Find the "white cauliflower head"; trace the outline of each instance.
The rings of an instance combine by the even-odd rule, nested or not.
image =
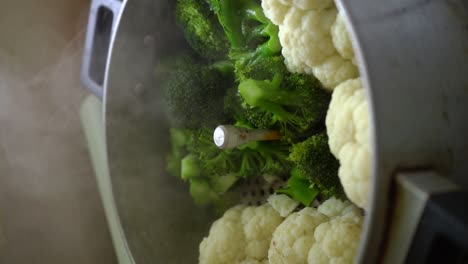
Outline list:
[[[362,215],[358,208],[349,202],[345,202],[331,198],[317,208],[306,208],[296,213],[291,214],[274,232],[268,255],[270,264],[283,263],[293,264],[308,263],[352,263],[359,244],[362,225]]]
[[[199,259],[199,264],[226,264],[241,263],[246,264],[263,263],[267,263],[268,250],[273,232],[283,219],[270,205],[266,204],[258,207],[248,207],[240,205],[232,208],[225,212],[223,216],[212,224],[208,237],[204,238],[199,247],[200,252]]]
[[[338,52],[343,58],[355,62],[355,56],[352,44],[346,26],[343,16],[340,14],[338,14],[334,23],[331,28],[331,34],[334,46]]]
[[[289,263],[306,263],[308,253],[315,241],[313,233],[314,235],[315,228],[327,220],[326,216],[320,213],[314,208],[308,207],[298,212],[290,214],[282,224],[278,226],[273,235],[268,253],[268,257],[270,264]]]
[[[295,200],[284,194],[274,194],[269,196],[267,200],[270,205],[281,215],[279,216],[285,217],[292,213],[297,207],[299,204],[299,202]]]
[[[321,81],[322,85],[328,90],[332,90],[344,80],[355,78],[359,76],[359,72],[356,66],[351,63],[351,61],[343,59],[340,55],[335,55],[330,57],[322,64],[316,67],[312,67],[312,71],[316,78]]]
[[[279,25],[279,37],[282,47],[282,52],[285,59],[285,63],[290,71],[302,73],[311,73],[312,67],[320,65],[329,57],[336,53],[330,34],[330,29],[336,17],[336,9],[331,9],[322,11],[308,10],[306,11],[295,7],[291,7],[286,15],[284,19],[283,24]]]
[[[342,58],[335,47],[332,34],[336,33],[337,43],[340,49],[345,45],[340,42],[343,33],[340,29],[347,30],[341,27],[341,19],[337,23],[337,11],[332,1],[308,0],[262,0],[262,7],[267,17],[275,24],[279,26],[279,37],[286,66],[290,72],[299,73],[314,74],[321,81],[325,88],[331,90],[337,85],[345,80],[358,77],[358,70],[350,60]],[[336,24],[336,29],[332,30],[333,24]]]
[[[368,106],[360,78],[345,81],[336,87],[333,93],[326,118],[326,124],[329,141],[330,150],[340,162],[340,166],[338,174],[345,192],[349,199],[362,208],[367,208],[368,202],[368,196],[370,184],[369,149],[370,144],[369,139],[369,123]]]
[[[261,3],[263,11],[268,18],[276,25],[282,24],[285,17],[290,8],[289,3],[283,4],[286,1],[278,0],[262,0],[262,3]]]
[[[293,6],[302,10],[322,10],[333,7],[333,0],[262,0],[262,8],[265,14],[275,25],[279,25],[283,23],[284,18],[291,8]]]

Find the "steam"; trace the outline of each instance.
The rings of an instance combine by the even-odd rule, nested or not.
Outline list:
[[[66,256],[83,256],[82,262],[95,262],[91,259],[100,251],[95,247],[108,248],[109,239],[97,192],[84,138],[81,131],[78,113],[81,101],[88,93],[80,84],[80,72],[86,20],[89,9],[87,1],[72,1],[50,0],[43,1],[25,0],[5,0],[0,11],[0,263],[32,263],[40,259],[55,259],[67,262]],[[82,247],[92,241],[95,248]],[[106,230],[100,234],[90,235],[100,229]]]

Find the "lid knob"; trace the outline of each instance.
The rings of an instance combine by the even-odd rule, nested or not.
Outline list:
[[[280,140],[280,133],[277,131],[258,129],[249,129],[241,128],[230,125],[219,125],[214,131],[213,136],[213,140],[215,144],[218,148],[225,149],[232,149],[236,147],[247,143],[253,141],[254,141]]]

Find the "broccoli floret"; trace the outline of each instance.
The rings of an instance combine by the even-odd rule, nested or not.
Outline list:
[[[328,138],[325,133],[317,134],[300,143],[295,144],[292,146],[289,158],[296,166],[296,173],[302,177],[309,180],[310,184],[318,189],[323,196],[328,197],[334,196],[338,198],[345,198],[345,197],[338,175],[339,162],[331,153],[328,144]]]
[[[266,173],[278,175],[283,175],[289,172],[291,164],[288,160],[289,150],[289,146],[280,142],[252,142],[233,149],[221,150],[214,145],[211,130],[202,129],[194,133],[193,143],[189,147],[189,151],[198,155],[204,173],[208,175],[225,175],[234,173],[241,177],[257,176]]]
[[[270,55],[280,53],[281,47],[278,35],[278,27],[268,20],[264,14],[259,0],[206,0],[210,5],[212,10],[217,14],[219,21],[223,28],[234,52],[233,54],[246,49],[255,49],[255,54]]]
[[[198,158],[195,154],[190,154],[186,156],[181,160],[181,175],[180,175],[183,180],[187,180],[193,178],[195,178],[201,176],[202,170],[200,166],[200,162]]]
[[[320,190],[316,186],[311,184],[308,178],[304,177],[303,172],[296,167],[294,167],[291,171],[290,177],[287,182],[287,188],[279,189],[275,192],[281,194],[286,194],[295,200],[301,203],[305,206],[309,206],[316,197],[320,194]]]
[[[232,119],[224,109],[224,97],[229,89],[234,85],[234,76],[228,62],[218,63],[211,65],[204,65],[196,62],[189,57],[184,56],[179,58],[167,65],[160,66],[158,72],[162,83],[163,101],[168,118],[171,123],[172,127],[183,128],[215,127],[219,124],[228,122]]]
[[[196,204],[220,206],[224,197],[229,197],[229,190],[241,179],[260,176],[264,174],[282,176],[290,175],[287,188],[278,191],[289,195],[308,207],[317,195],[344,197],[337,175],[338,162],[330,153],[325,133],[308,137],[323,130],[323,122],[331,96],[321,88],[320,83],[311,75],[289,73],[284,63],[284,59],[280,54],[281,48],[278,36],[278,27],[271,23],[264,14],[259,0],[177,0],[176,18],[192,48],[208,62],[199,62],[185,55],[158,68],[162,80],[163,101],[171,124],[171,152],[167,159],[167,169],[190,184],[190,192]],[[234,124],[239,127],[268,129],[280,131],[282,140],[251,142],[233,149],[223,150],[216,147],[213,141],[212,129],[221,124]],[[230,60],[225,60],[227,53]]]
[[[169,135],[171,147],[170,151],[166,158],[166,170],[172,175],[178,177],[181,175],[181,164],[182,160],[188,153],[186,148],[191,138],[190,134],[186,130],[182,129],[171,128],[169,131]]]
[[[199,190],[203,187],[218,195],[222,195],[227,191],[238,181],[243,178],[260,176],[266,173],[280,176],[288,174],[292,164],[288,160],[289,150],[289,146],[278,142],[253,142],[231,150],[223,150],[216,147],[213,142],[212,137],[212,132],[207,129],[199,129],[197,130],[190,130],[190,138],[185,146],[188,153],[181,161],[181,178],[189,182],[190,185],[197,184],[197,187],[193,187],[193,190]],[[207,202],[204,197],[194,197],[195,202],[202,200]],[[202,194],[201,192],[191,191],[192,195]],[[210,199],[216,196],[210,195]]]
[[[205,128],[196,130],[192,130],[192,139],[191,143],[188,147],[189,152],[195,154],[200,161],[204,176],[205,175],[223,175],[228,174],[236,170],[238,167],[235,160],[230,157],[230,151],[224,151],[220,149],[214,144],[212,131]]]
[[[261,174],[265,174],[276,175],[280,176],[288,174],[292,164],[288,161],[289,149],[289,145],[283,143],[279,141],[255,141],[240,147],[240,149],[245,151],[250,150],[260,156],[255,158],[257,159],[251,158],[250,161],[254,163],[254,167],[257,172],[259,167]],[[254,157],[254,155],[250,155]]]
[[[229,49],[229,43],[215,13],[211,11],[208,3],[203,0],[178,0],[176,6],[176,20],[178,25],[184,32],[185,37],[193,50],[203,57],[210,59],[219,59],[224,58],[227,56]]]
[[[281,57],[263,57],[257,58],[253,61],[241,62],[236,63],[236,71],[240,80],[238,88],[240,94],[245,102],[246,116],[248,121],[258,128],[279,129],[286,138],[290,137],[295,134],[300,134],[310,129],[322,121],[326,113],[330,99],[330,94],[325,91],[321,88],[319,83],[313,76],[302,74],[296,74],[287,72],[283,63]]]
[[[241,56],[235,61],[234,68],[236,75],[237,80],[240,82],[250,79],[259,80],[271,80],[277,74],[285,75],[288,72],[284,64],[284,58],[281,56],[265,56],[257,57],[245,56]]]
[[[219,196],[212,188],[210,185],[209,180],[204,178],[192,178],[194,179],[190,179],[190,187],[189,191],[191,196],[197,205],[201,206],[205,206],[211,203],[218,201],[220,197]]]

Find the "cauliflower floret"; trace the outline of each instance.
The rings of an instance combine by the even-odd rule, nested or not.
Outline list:
[[[292,5],[300,9],[305,10],[321,10],[329,8],[333,6],[333,0],[262,0],[262,8],[265,14],[274,24],[278,25],[282,24],[285,17]]]
[[[295,200],[284,194],[273,194],[275,195],[270,195],[267,201],[280,215],[280,216],[284,217],[288,216],[291,212],[295,210],[299,204],[299,202]]]
[[[283,23],[279,27],[279,37],[282,47],[282,53],[285,58],[285,62],[289,70],[293,70],[297,72],[311,72],[310,68],[320,65],[329,57],[336,53],[330,34],[330,29],[336,17],[336,9],[332,9],[323,11],[319,11],[311,10],[305,11],[295,7],[291,7],[285,17]]]
[[[329,199],[322,204],[318,209],[319,212],[332,218],[331,220],[318,226],[314,233],[315,243],[309,252],[308,257],[308,263],[352,263],[359,245],[356,241],[359,241],[361,232],[363,219],[362,214],[359,209],[348,202],[342,202],[336,199]]]
[[[361,226],[355,223],[344,221],[340,219],[334,219],[317,227],[314,233],[315,242],[308,254],[308,263],[353,263],[354,257],[360,244],[355,242],[360,240]]]
[[[306,263],[308,252],[314,243],[315,242],[314,235],[315,228],[327,220],[326,216],[320,213],[314,208],[307,207],[302,210],[287,217],[285,221],[280,225],[278,226],[273,235],[268,253],[268,257],[270,264],[283,263],[293,264],[298,263]]]
[[[331,34],[334,46],[338,52],[344,59],[348,59],[354,63],[355,61],[354,57],[355,57],[354,51],[352,45],[349,35],[346,28],[345,22],[342,15],[338,14],[334,23],[331,28]]]
[[[336,38],[341,37],[340,29],[341,24],[336,23],[337,17],[337,11],[332,1],[308,0],[262,0],[262,6],[266,16],[275,24],[279,26],[279,39],[282,46],[282,54],[285,59],[285,64],[290,72],[299,73],[314,74],[320,82],[321,81],[325,88],[332,90],[335,86],[344,81],[358,76],[358,69],[348,60],[341,58],[334,45],[334,41],[332,38],[332,33],[340,33]],[[335,32],[331,29],[333,24],[337,24]]]
[[[246,264],[263,263],[267,263],[268,251],[273,232],[283,219],[270,205],[266,204],[258,207],[248,207],[240,205],[232,208],[225,212],[222,218],[218,219],[213,223],[208,236],[203,239],[200,245],[199,263],[204,264],[224,264],[234,264],[241,263]]]
[[[285,0],[263,0],[261,4],[265,15],[276,25],[282,24],[285,17],[290,8],[291,7],[287,4],[283,4]]]
[[[370,183],[369,152],[369,122],[368,107],[364,92],[360,78],[344,82],[336,87],[333,93],[326,118],[326,124],[329,141],[330,150],[340,162],[340,166],[338,174],[345,192],[349,199],[362,208],[367,208],[368,202],[368,194]]]
[[[330,57],[321,65],[312,68],[312,71],[318,80],[320,80],[324,87],[328,90],[332,90],[339,84],[345,80],[355,78],[359,76],[359,72],[356,66],[349,61],[344,59],[340,55],[335,55]]]
[[[306,208],[296,213],[291,214],[275,231],[272,238],[268,255],[270,264],[281,263],[295,264],[310,263],[352,263],[359,244],[362,225],[362,215],[358,208],[349,202],[345,202],[331,198],[317,208]]]

